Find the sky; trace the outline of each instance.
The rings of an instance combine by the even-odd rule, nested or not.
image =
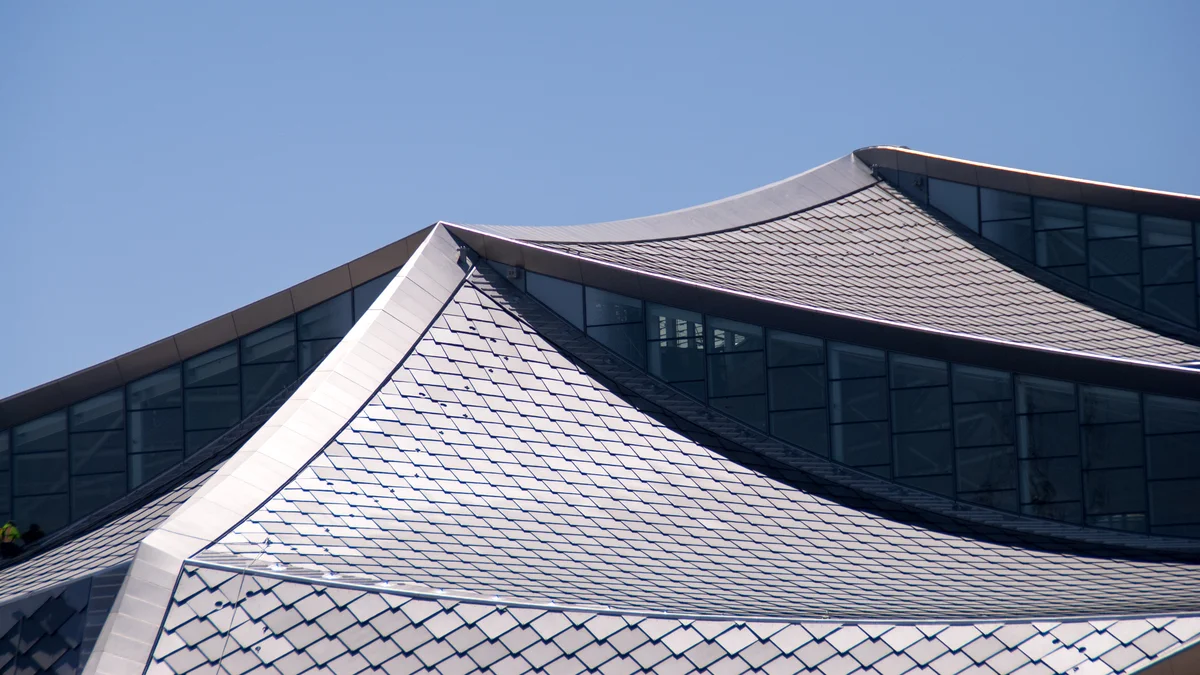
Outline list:
[[[1200,43],[1200,3],[1192,2],[746,2],[319,2],[287,1],[173,3],[110,1],[0,3],[0,398],[138,348],[326,271],[435,222],[543,225],[593,222],[645,215],[707,202],[785,178],[868,145],[890,144],[994,164],[1200,195]]]

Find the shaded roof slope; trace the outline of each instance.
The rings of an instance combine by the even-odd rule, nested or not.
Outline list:
[[[1158,334],[1105,313],[1051,289],[1018,272],[985,253],[886,183],[879,183],[819,206],[768,222],[694,236],[623,243],[540,241],[541,246],[607,263],[804,306],[958,334],[1046,348],[1173,365],[1200,359],[1200,347]],[[504,228],[488,228],[489,232],[503,234]]]
[[[392,583],[514,601],[639,611],[770,618],[817,617],[867,621],[1061,619],[1080,615],[1141,616],[1200,612],[1200,565],[1192,558],[1095,547],[1084,553],[1043,540],[981,536],[982,529],[926,520],[911,509],[816,479],[710,434],[605,380],[547,341],[536,329],[481,291],[488,283],[477,272],[416,345],[415,350],[343,432],[273,497],[215,544],[193,558],[226,565],[292,570],[295,574],[325,574],[360,583]]]

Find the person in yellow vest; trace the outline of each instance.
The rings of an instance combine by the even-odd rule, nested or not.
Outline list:
[[[0,557],[7,558],[14,557],[20,553],[20,547],[19,542],[21,535],[20,531],[10,519],[2,526],[0,526]]]

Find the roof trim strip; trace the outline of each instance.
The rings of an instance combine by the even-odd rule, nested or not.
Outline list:
[[[619,221],[569,226],[508,226],[470,225],[472,229],[508,238],[542,242],[575,243],[627,243],[696,236],[773,220],[817,206],[857,191],[878,182],[865,164],[851,154],[784,180],[737,195],[705,204],[665,213]]]

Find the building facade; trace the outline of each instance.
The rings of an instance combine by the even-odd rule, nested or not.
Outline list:
[[[22,527],[36,521],[49,535],[0,567],[0,673],[635,673],[1200,673],[1200,340],[1197,324],[1200,198],[1043,175],[887,147],[871,147],[759,190],[691,209],[626,221],[568,227],[503,227],[440,223],[295,287],[109,362],[0,401],[0,514]]]

